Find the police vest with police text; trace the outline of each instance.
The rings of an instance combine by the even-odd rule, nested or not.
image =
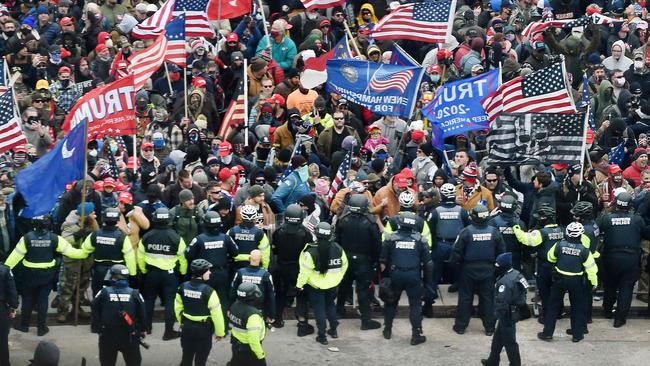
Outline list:
[[[548,226],[543,228],[539,230],[541,234],[542,238],[542,242],[537,248],[537,257],[540,264],[550,264],[547,257],[548,253],[554,245],[564,239],[564,227],[559,226]]]
[[[589,255],[589,251],[581,242],[574,243],[563,240],[557,244],[555,252],[557,260],[556,264],[556,268],[561,271],[575,274],[583,272],[583,264],[587,259]]]
[[[231,236],[237,245],[239,250],[239,254],[250,254],[251,251],[257,249],[258,245],[264,234],[264,232],[255,226],[245,228],[240,226],[236,226],[231,229]]]
[[[464,227],[464,224],[461,213],[463,209],[461,206],[457,205],[451,207],[442,205],[435,208],[438,216],[435,229],[437,237],[436,239],[440,241],[453,242]]]
[[[183,303],[183,312],[192,316],[210,316],[210,311],[208,307],[208,302],[213,290],[210,286],[202,282],[194,281],[187,281],[179,286],[178,291]]]
[[[195,238],[196,242],[189,244],[192,245],[198,246],[198,257],[206,260],[212,264],[217,269],[226,267],[228,263],[228,247],[226,241],[228,239],[225,233],[212,234],[208,233],[202,233]]]
[[[389,242],[385,244],[391,246],[391,257],[386,259],[390,261],[390,265],[401,271],[411,271],[420,269],[421,259],[421,253],[423,242],[422,236],[418,233],[412,233],[396,232],[391,234],[385,239]]]
[[[95,248],[94,253],[94,260],[99,262],[103,261],[118,262],[123,261],[123,256],[122,249],[125,236],[120,229],[115,228],[113,229],[101,229],[91,234],[91,242]]]
[[[24,237],[26,252],[23,260],[33,263],[48,263],[53,261],[58,243],[58,237],[49,231],[39,235],[34,231],[29,231]]]
[[[146,253],[154,257],[159,256],[169,257],[171,259],[176,257],[180,240],[180,236],[173,230],[168,228],[166,229],[154,229],[149,232],[141,239]]]
[[[467,228],[469,236],[469,242],[466,246],[463,260],[466,262],[486,262],[493,263],[496,258],[496,247],[495,236],[498,232],[498,229],[488,225],[480,227],[472,225]]]

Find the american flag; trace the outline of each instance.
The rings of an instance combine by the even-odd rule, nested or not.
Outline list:
[[[625,156],[625,152],[624,147],[625,142],[623,139],[615,148],[611,149],[611,150],[608,155],[608,160],[610,164],[614,164],[621,165],[623,161]]]
[[[137,90],[141,89],[147,79],[160,67],[164,60],[168,42],[165,34],[165,30],[163,30],[156,40],[147,48],[133,55],[129,59],[130,63],[129,67],[129,71],[133,73],[134,79],[134,89]]]
[[[6,85],[7,85],[8,69],[6,61],[4,57],[0,58],[0,93],[4,93],[8,89]]]
[[[19,118],[14,107],[13,93],[11,89],[0,95],[0,152],[4,152],[18,146],[27,144],[27,141],[23,133],[19,124]]]
[[[523,164],[536,162],[545,163],[555,163],[574,164],[580,162],[585,125],[585,113],[564,114],[542,113],[511,114],[503,113],[490,126],[491,130],[488,135],[487,140],[489,153],[486,161],[492,164]]]
[[[119,168],[118,170],[116,159],[110,147],[107,150],[109,171],[108,172],[110,176],[111,177],[117,180],[119,176]],[[109,139],[105,139],[103,144],[109,144],[110,146],[110,141]]]
[[[175,0],[175,5],[172,13],[175,17],[185,13],[186,20],[185,27],[185,32],[187,37],[204,37],[213,38],[215,35],[214,31],[208,19],[207,12],[207,8],[209,0]]]
[[[291,155],[290,160],[295,156],[298,155],[302,155],[303,149],[303,135],[298,134],[296,137],[296,143],[294,147]],[[284,171],[281,177],[281,180],[283,180],[290,175],[293,171],[293,170],[290,163]]]
[[[589,113],[588,118],[588,122],[589,126],[592,130],[596,130],[595,125],[593,112],[590,107],[590,91],[588,79],[586,72],[583,76],[583,87],[581,97],[581,102],[578,108],[587,108],[587,112]]]
[[[456,0],[435,0],[425,3],[412,3],[401,5],[380,20],[373,29],[372,33],[372,37],[379,40],[388,39],[407,39],[431,43],[445,43],[451,32],[451,26],[453,22],[453,17],[456,6]]]
[[[225,114],[218,132],[218,136],[222,137],[222,139],[226,140],[235,128],[240,125],[245,123],[245,117],[246,117],[244,105],[243,80],[240,80],[238,84],[236,94],[235,92],[236,97],[231,100]]]
[[[181,14],[169,23],[166,27],[166,35],[168,42],[167,48],[165,56],[165,60],[175,64],[182,68],[186,67],[187,58],[185,36],[185,15]]]
[[[595,13],[591,15],[592,21],[595,24],[603,24],[605,25],[617,22],[623,22],[626,20],[624,19],[618,19],[609,17],[602,14]]]
[[[337,6],[342,6],[345,2],[347,0],[301,0],[302,3],[304,7],[308,10],[321,8],[321,9],[334,7]]]
[[[490,121],[494,120],[500,112],[513,113],[535,112],[540,113],[576,113],[576,108],[566,78],[565,64],[561,62],[535,72],[524,77],[520,76],[503,84],[481,102]]]
[[[331,185],[330,190],[328,196],[328,204],[331,204],[339,189],[342,185],[344,180],[347,178],[348,170],[350,169],[352,157],[352,152],[350,149],[347,153],[344,159],[340,165],[338,169],[337,173]]]
[[[393,73],[387,72],[382,69],[383,65],[381,65],[374,73],[368,85],[369,89],[376,92],[383,92],[393,88],[398,90],[402,93],[404,93],[414,74],[413,70],[406,70]]]
[[[550,27],[554,27],[558,28],[563,27],[568,24],[574,21],[574,19],[565,19],[563,20],[550,20],[543,22],[532,22],[527,25],[522,32],[522,36],[528,38],[532,36],[545,30]]]
[[[167,0],[153,15],[134,27],[132,34],[134,38],[145,39],[149,39],[156,38],[165,28],[172,18],[172,13],[176,0]]]

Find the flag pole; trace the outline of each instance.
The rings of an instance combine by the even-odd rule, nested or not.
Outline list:
[[[262,19],[264,30],[265,35],[267,40],[267,47],[271,48],[271,41],[266,21],[265,13],[264,12],[262,0],[257,0],[257,2],[260,12]]]
[[[247,147],[249,146],[249,132],[248,109],[248,86],[247,65],[248,63],[245,57],[243,61],[244,71],[243,93],[244,111],[244,115],[245,137],[245,142],[244,146]]]
[[[173,93],[172,85],[168,69],[167,63],[165,62],[163,62],[164,68],[165,68],[166,76],[168,82],[169,92],[172,93]]]
[[[187,91],[187,73],[185,69],[183,73],[184,94],[184,115],[186,119],[188,116],[188,110]]]
[[[584,176],[584,168],[586,149],[586,143],[588,123],[588,118],[590,111],[590,105],[588,105],[583,124],[583,134],[581,151],[580,164],[580,175],[579,188],[582,185]],[[578,194],[577,201],[580,201],[580,188],[578,190]]]
[[[362,54],[359,49],[355,39],[354,38],[350,30],[347,20],[344,19],[343,23],[344,25],[345,31],[352,43],[352,45],[354,49],[357,54],[357,56],[361,56]]]
[[[84,137],[83,158],[84,165],[82,181],[81,202],[81,210],[80,225],[81,229],[84,229],[84,225],[86,213],[85,211],[86,193],[86,176],[88,169],[88,158],[87,160],[88,146],[87,148],[88,143],[87,139],[88,135],[88,128],[89,120],[83,121],[84,125],[84,129],[83,134]],[[74,326],[78,325],[79,310],[80,296],[80,285],[81,267],[80,265],[76,281],[76,291],[74,309]]]

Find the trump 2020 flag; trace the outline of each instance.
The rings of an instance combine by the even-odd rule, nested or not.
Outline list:
[[[433,135],[432,144],[439,148],[444,148],[443,140],[447,137],[461,134],[470,131],[488,128],[489,124],[488,118],[481,104],[481,100],[499,88],[500,69],[495,69],[475,77],[446,83],[438,91],[433,100],[422,108],[423,114],[431,121]]]
[[[334,59],[327,61],[327,92],[340,94],[344,98],[367,108],[374,113],[381,115],[391,115],[409,118],[415,105],[418,89],[424,70],[420,67],[401,66],[350,59]]]
[[[84,164],[85,158],[84,149],[86,142],[86,121],[78,125],[61,141],[50,151],[28,167],[18,173],[16,180],[16,188],[23,197],[27,206],[22,212],[23,217],[30,218],[49,213],[54,206],[59,197],[65,190],[67,184],[84,177]]]

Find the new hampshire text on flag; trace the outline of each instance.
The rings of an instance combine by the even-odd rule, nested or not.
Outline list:
[[[335,59],[327,61],[327,92],[340,94],[343,98],[366,107],[371,111],[380,115],[393,115],[407,117],[411,116],[416,100],[416,95],[423,73],[423,69],[418,67],[410,67],[391,65],[351,59]]]
[[[49,213],[59,197],[65,190],[67,184],[84,177],[84,162],[85,158],[84,149],[86,142],[86,122],[79,124],[61,141],[50,151],[28,167],[18,173],[16,180],[16,187],[28,206],[22,212],[23,217],[30,218]]]
[[[431,123],[433,131],[433,145],[442,148],[444,138],[464,133],[470,131],[488,128],[489,122],[481,103],[482,99],[494,91],[498,89],[500,69],[496,69],[475,77],[446,83],[440,88],[431,102],[422,108],[423,113]]]

